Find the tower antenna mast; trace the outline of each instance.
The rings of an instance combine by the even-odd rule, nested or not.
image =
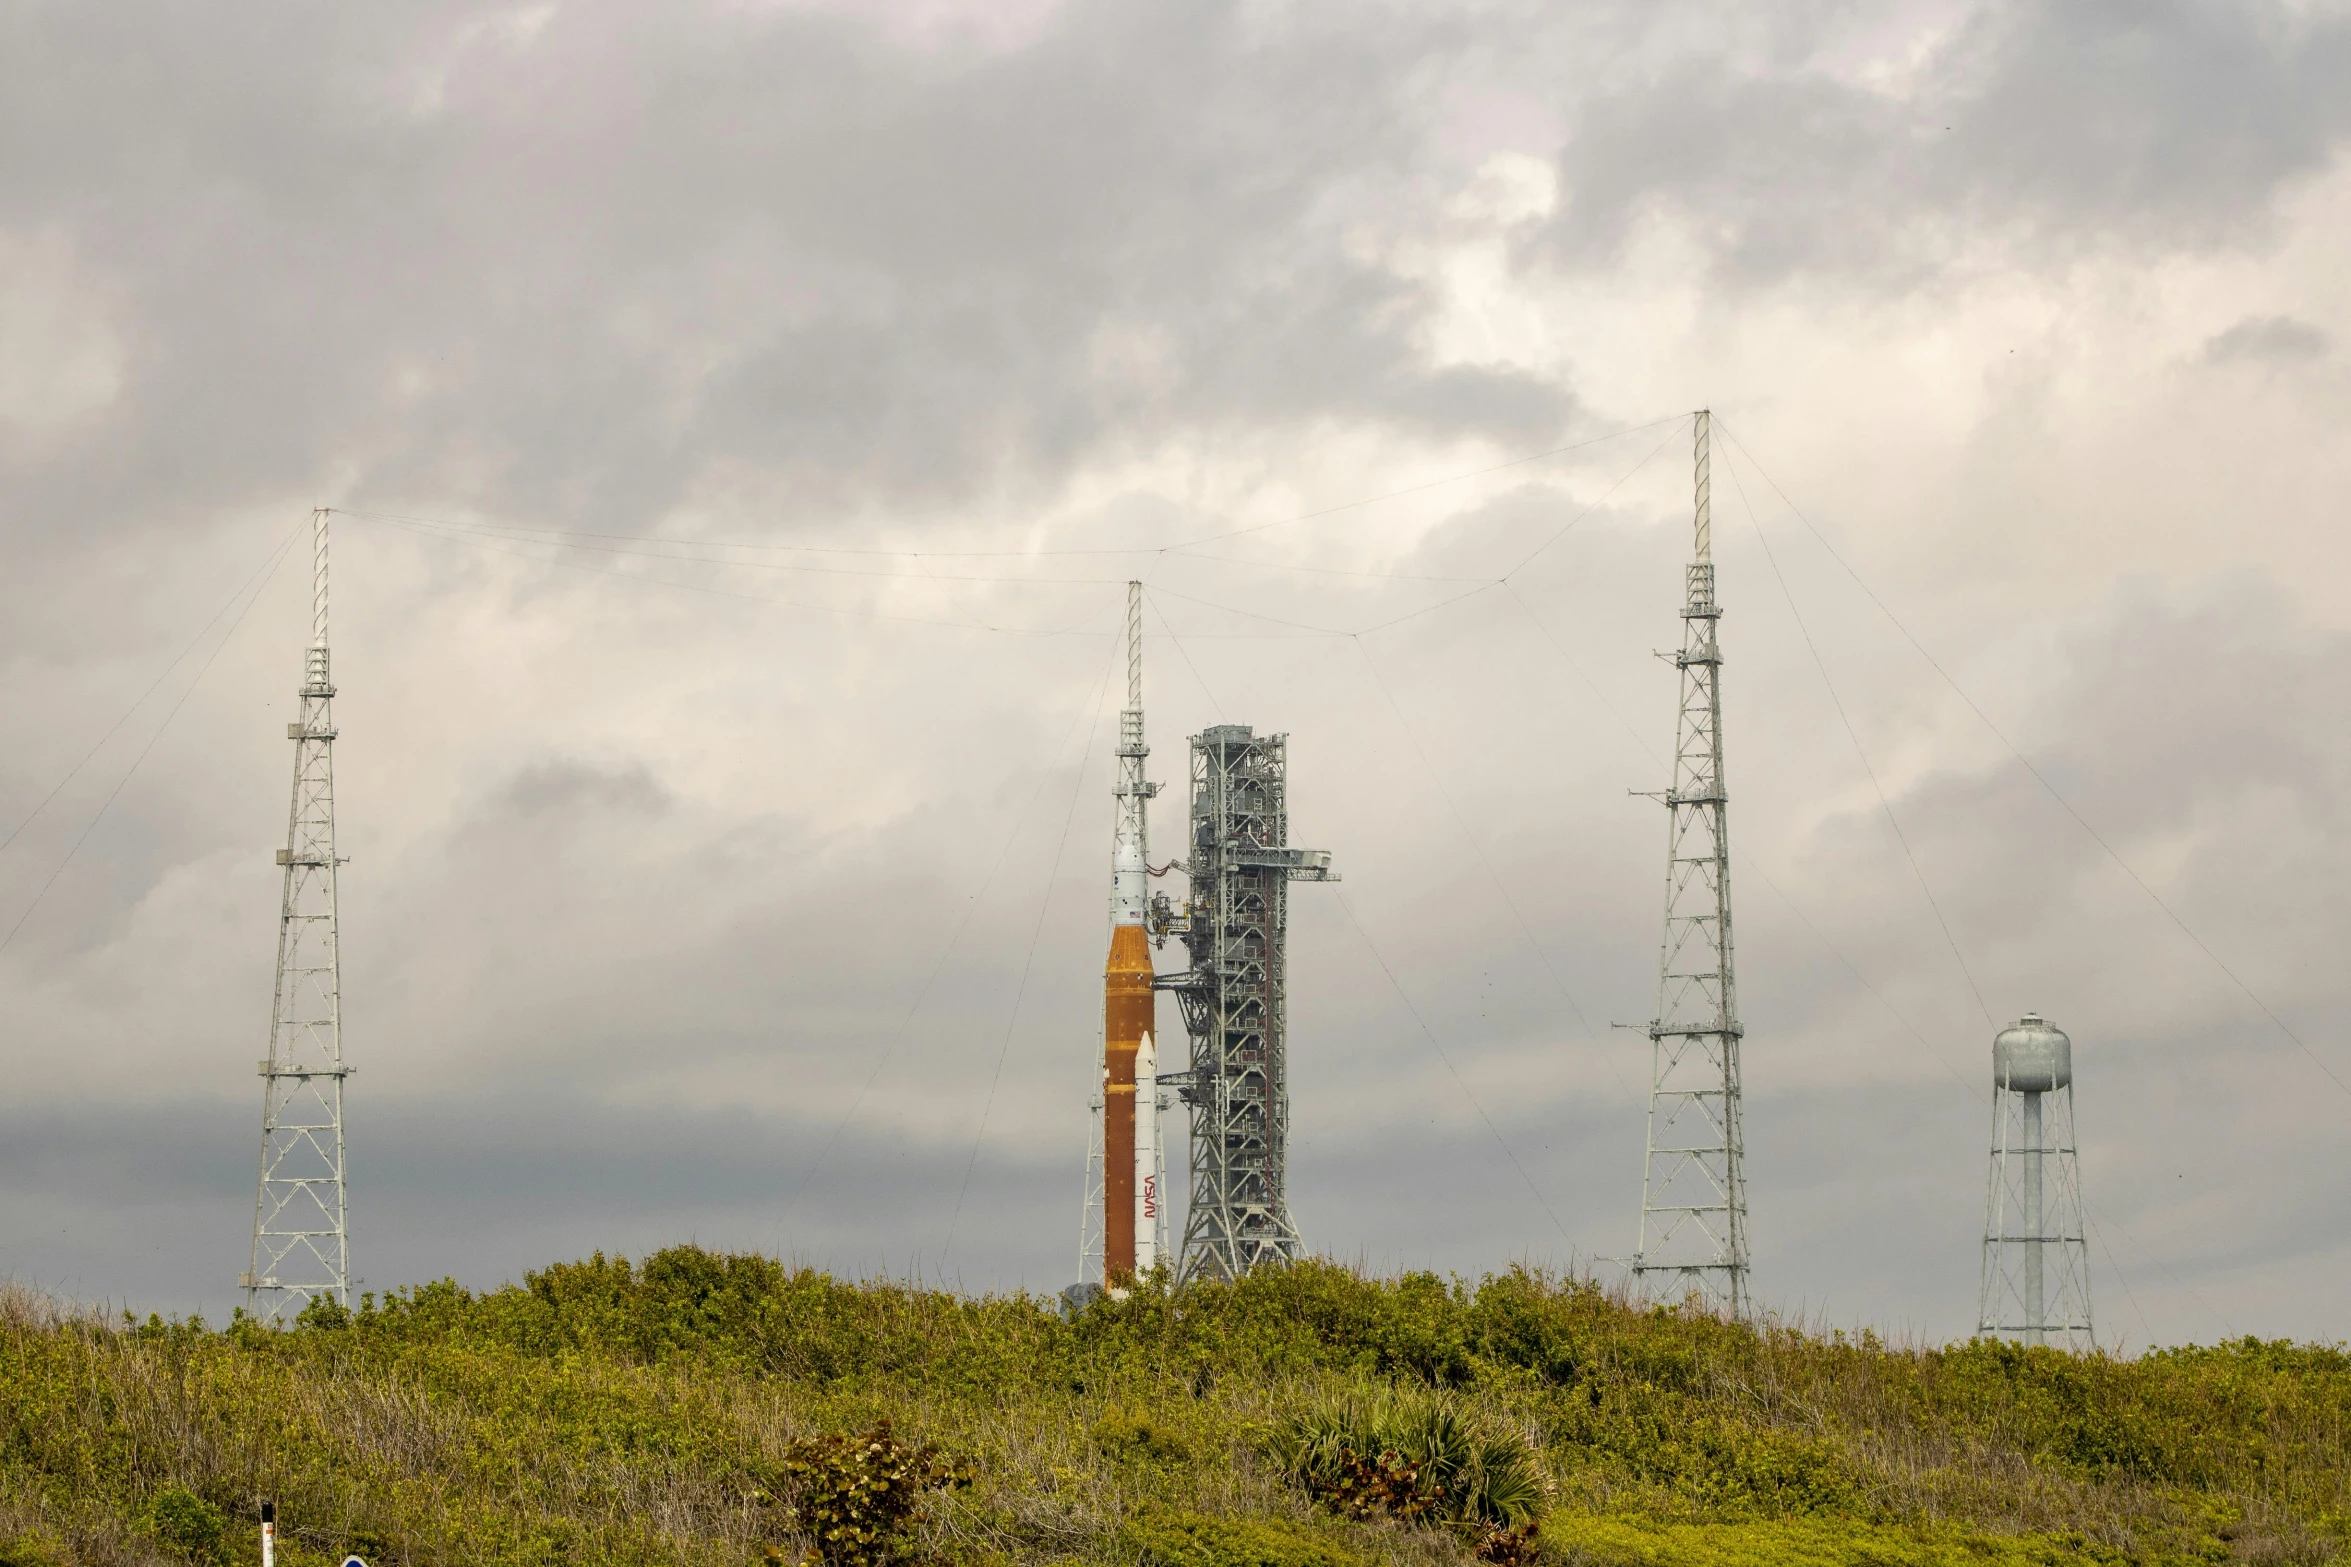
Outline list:
[[[1669,814],[1668,867],[1657,1011],[1649,1030],[1653,1047],[1640,1248],[1633,1267],[1636,1283],[1696,1293],[1711,1307],[1738,1318],[1749,1310],[1747,1213],[1741,1109],[1740,1045],[1743,1033],[1736,1009],[1721,718],[1720,667],[1710,516],[1710,411],[1693,417],[1694,557],[1686,572],[1685,637],[1676,661],[1680,694],[1674,774],[1664,798]]]
[[[300,693],[300,718],[286,730],[296,747],[287,843],[276,855],[284,873],[269,1053],[258,1065],[264,1088],[263,1128],[250,1265],[241,1278],[249,1314],[267,1321],[281,1320],[321,1297],[349,1306],[343,1101],[345,1067],[340,1036],[339,946],[332,748],[335,737],[328,639],[328,510],[315,510],[313,628]]]

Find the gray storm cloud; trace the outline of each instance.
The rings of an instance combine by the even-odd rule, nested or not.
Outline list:
[[[1334,850],[1346,881],[1297,900],[1295,1207],[1313,1245],[1378,1266],[1592,1265],[1633,1245],[1646,1041],[1662,871],[1661,774],[1688,503],[1684,409],[1712,404],[1758,1289],[1774,1306],[1946,1336],[1971,1327],[1991,1024],[2038,1007],[2075,1035],[2101,1318],[2132,1344],[2241,1331],[2339,1337],[2351,1273],[2344,928],[2341,495],[2351,31],[2326,10],[2249,7],[1606,8],[1073,5],[1029,11],[557,4],[507,11],[19,7],[0,18],[0,696],[0,971],[12,1020],[0,1130],[0,1270],[79,1294],[223,1314],[245,1251],[291,708],[309,585],[272,551],[332,503],[355,1255],[371,1287],[692,1238],[981,1287],[1058,1288],[1074,1268],[1106,885],[1112,641],[1128,576],[1145,579],[1153,776],[1180,777],[1184,735],[1223,720],[1291,733],[1297,838]]]

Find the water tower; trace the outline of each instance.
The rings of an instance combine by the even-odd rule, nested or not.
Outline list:
[[[2094,1348],[2085,1226],[2074,1128],[2071,1039],[2045,1019],[2029,1013],[1995,1038],[1993,1131],[1977,1333],[2073,1349]]]

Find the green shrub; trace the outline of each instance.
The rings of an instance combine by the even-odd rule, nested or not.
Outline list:
[[[970,1476],[947,1461],[933,1444],[910,1448],[895,1439],[887,1419],[858,1436],[832,1435],[800,1440],[788,1449],[784,1460],[795,1520],[815,1539],[814,1556],[828,1567],[871,1567],[893,1560],[903,1549],[905,1532],[926,1492],[970,1484]]]
[[[1113,1457],[1136,1459],[1159,1463],[1179,1463],[1190,1457],[1190,1446],[1181,1436],[1148,1416],[1123,1409],[1113,1409],[1098,1420],[1093,1427],[1093,1437],[1098,1447]]]
[[[2351,1355],[2339,1347],[2242,1341],[2121,1358],[1986,1343],[1920,1348],[1633,1306],[1590,1283],[1517,1270],[1475,1281],[1373,1277],[1310,1259],[1218,1285],[1151,1280],[1068,1321],[1047,1301],[864,1282],[690,1247],[554,1266],[479,1294],[446,1279],[313,1314],[300,1326],[94,1319],[0,1286],[0,1535],[10,1567],[202,1558],[157,1511],[165,1475],[193,1499],[277,1497],[286,1562],[313,1566],[364,1521],[411,1564],[541,1567],[560,1559],[628,1567],[738,1567],[781,1536],[798,1477],[785,1467],[789,1432],[871,1430],[886,1416],[969,1457],[970,1498],[834,1548],[934,1552],[944,1567],[1137,1567],[1141,1559],[1437,1564],[1476,1549],[1499,1567],[1522,1561],[1537,1516],[1552,1563],[2080,1563],[2109,1546],[2146,1567],[2351,1562]],[[1326,1516],[1286,1524],[1295,1503],[1250,1455],[1331,1435]],[[1351,1388],[1353,1407],[1317,1427],[1309,1388]],[[252,1565],[250,1533],[235,1528],[212,1560]]]
[[[2078,1536],[1984,1534],[1945,1526],[1887,1526],[1853,1520],[1789,1519],[1730,1524],[1660,1523],[1617,1517],[1553,1516],[1551,1540],[1575,1567],[2109,1567],[2128,1560],[2124,1553],[2090,1543]]]
[[[154,1493],[139,1512],[136,1523],[140,1531],[198,1561],[218,1561],[227,1523],[222,1511],[180,1486],[170,1485]]]

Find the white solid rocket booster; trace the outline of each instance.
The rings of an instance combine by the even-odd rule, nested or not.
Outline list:
[[[1135,1062],[1135,1221],[1134,1226],[1135,1270],[1139,1274],[1149,1271],[1157,1259],[1157,1245],[1160,1228],[1159,1155],[1155,1045],[1151,1032],[1143,1033]]]

